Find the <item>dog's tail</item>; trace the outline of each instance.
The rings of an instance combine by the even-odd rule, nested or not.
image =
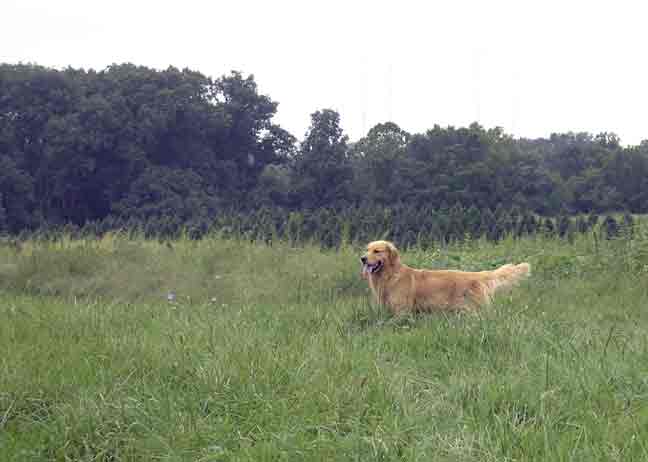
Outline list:
[[[486,283],[488,287],[489,296],[492,297],[496,291],[504,290],[513,287],[520,281],[530,275],[531,267],[529,263],[524,262],[516,265],[512,264],[506,264],[495,270],[491,271],[490,276]]]

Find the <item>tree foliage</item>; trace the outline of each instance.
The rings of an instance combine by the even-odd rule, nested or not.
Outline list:
[[[365,223],[373,223],[373,232],[395,230],[404,241],[422,240],[421,232],[444,239],[470,235],[498,239],[507,234],[521,235],[538,232],[563,236],[596,226],[599,214],[648,213],[648,141],[624,148],[615,134],[561,133],[538,139],[514,139],[498,128],[433,126],[423,133],[408,133],[393,122],[380,123],[352,144],[343,131],[340,113],[324,108],[311,113],[310,125],[301,143],[273,120],[279,104],[260,92],[254,77],[236,72],[214,79],[188,69],[155,70],[130,64],[114,65],[100,71],[73,69],[56,70],[34,65],[0,64],[0,232],[17,232],[52,225],[145,224],[153,234],[156,226],[166,229],[187,225],[203,229],[234,213],[257,218],[257,210],[265,210],[260,227],[272,234],[286,227],[325,242],[337,242],[340,235],[365,236]],[[567,215],[588,213],[591,218],[572,224]],[[607,218],[604,227],[610,237],[619,232]]]

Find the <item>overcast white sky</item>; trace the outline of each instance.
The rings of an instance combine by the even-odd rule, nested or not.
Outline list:
[[[157,68],[188,67],[215,78],[234,69],[254,74],[262,92],[280,103],[277,121],[300,139],[308,127],[310,113],[320,108],[334,108],[340,112],[344,129],[355,141],[376,123],[392,120],[410,132],[422,132],[435,124],[464,126],[476,120],[486,127],[501,126],[514,136],[537,137],[565,131],[616,132],[625,144],[637,144],[648,137],[648,62],[646,55],[648,40],[648,4],[641,1],[506,0],[400,1],[241,1],[57,0],[2,0],[0,7],[0,61],[14,63],[21,61],[57,67],[103,68],[112,63],[130,62]]]

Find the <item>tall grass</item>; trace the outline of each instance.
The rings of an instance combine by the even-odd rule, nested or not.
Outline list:
[[[339,460],[555,461],[566,460],[644,460],[648,459],[648,241],[642,229],[630,240],[599,241],[592,235],[578,236],[573,243],[536,237],[493,244],[475,241],[428,251],[409,250],[402,258],[413,266],[487,269],[507,261],[531,261],[535,272],[528,282],[477,315],[393,317],[369,302],[367,289],[359,277],[358,248],[349,245],[333,253],[310,246],[295,248],[279,243],[269,246],[212,237],[198,241],[181,239],[167,244],[112,235],[96,240],[31,241],[19,248],[0,247],[0,460],[185,460],[190,461]]]

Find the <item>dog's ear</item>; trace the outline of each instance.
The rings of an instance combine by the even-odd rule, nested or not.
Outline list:
[[[388,241],[387,246],[387,250],[390,256],[390,259],[392,263],[400,263],[400,255],[398,250],[394,244]]]

